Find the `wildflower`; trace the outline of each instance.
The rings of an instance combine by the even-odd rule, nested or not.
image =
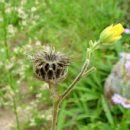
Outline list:
[[[45,115],[42,114],[41,117],[43,120],[45,117]]]
[[[3,22],[3,18],[1,16],[0,18],[0,22]]]
[[[21,25],[23,26],[27,26],[27,21],[23,20],[22,22],[21,20]]]
[[[46,83],[45,83],[41,86],[40,90],[42,91],[45,90],[49,88],[49,85]]]
[[[35,76],[41,80],[45,81],[46,82],[58,82],[62,80],[66,77],[68,66],[70,63],[70,58],[64,54],[60,52],[55,52],[55,51],[54,47],[47,47],[49,46],[45,47],[43,51],[38,53],[35,55],[34,55],[32,59],[33,63],[33,67]]]
[[[46,118],[46,120],[51,120],[52,119],[52,115],[50,114],[48,114]]]
[[[32,126],[32,127],[36,125],[35,119],[33,118],[30,119],[30,124],[28,125]]]
[[[106,44],[108,44],[116,42],[121,38],[121,34],[125,31],[124,30],[123,26],[119,23],[120,24],[117,24],[113,26],[114,25],[109,26],[102,31],[100,35],[100,42]]]
[[[36,41],[35,43],[37,46],[41,46],[41,42],[40,41]]]
[[[23,5],[27,3],[27,0],[22,0],[21,3],[21,5]]]
[[[11,70],[13,68],[14,64],[15,63],[11,63],[11,62],[7,60],[6,67],[7,70]]]
[[[126,61],[125,66],[126,69],[129,70],[130,70],[130,61]]]
[[[122,52],[119,54],[121,58],[125,58],[126,60],[130,60],[130,53]]]
[[[4,53],[5,51],[4,47],[3,49],[2,47],[0,50],[1,53]]]
[[[129,28],[125,28],[124,31],[125,34],[130,34],[130,29]]]
[[[120,94],[116,93],[112,96],[112,101],[116,104],[121,104],[124,100],[124,99]]]
[[[116,104],[120,104],[121,105],[125,108],[130,108],[130,100],[124,97],[123,97],[119,94],[115,93],[112,97],[112,101]]]
[[[10,34],[14,34],[16,31],[13,25],[9,24],[11,25],[8,25],[8,31]]]
[[[121,101],[121,105],[125,108],[130,108],[130,100],[126,99],[122,102]]]
[[[0,67],[4,64],[2,63],[4,62],[0,61]]]
[[[36,7],[32,7],[31,10],[31,12],[35,12],[37,10]]]
[[[19,7],[17,11],[18,12],[18,16],[23,19],[26,19],[27,17],[27,15],[24,10],[23,7]]]

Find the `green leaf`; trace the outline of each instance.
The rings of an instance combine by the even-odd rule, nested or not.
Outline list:
[[[65,117],[66,115],[64,110],[67,104],[67,103],[68,102],[64,101],[60,110],[58,121],[58,123],[57,130],[63,130],[64,125],[63,124],[65,121]]]
[[[114,121],[112,116],[108,105],[106,101],[104,96],[102,95],[101,99],[102,97],[102,105],[105,112],[107,118],[109,122],[112,127],[113,129],[115,125],[114,122]]]

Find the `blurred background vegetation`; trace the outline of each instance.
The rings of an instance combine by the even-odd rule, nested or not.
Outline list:
[[[37,80],[33,75],[32,65],[30,61],[27,57],[32,50],[36,51],[37,48],[42,45],[52,45],[56,47],[56,50],[60,50],[73,57],[73,61],[69,69],[69,73],[67,79],[59,85],[59,92],[62,92],[72,81],[79,72],[86,55],[86,48],[87,50],[89,40],[97,40],[101,31],[107,26],[112,24],[121,23],[128,28],[130,27],[130,0],[4,0],[6,1],[1,0],[0,3],[0,112],[1,110],[0,118],[0,122],[5,123],[8,127],[9,122],[14,130],[16,129],[16,123],[13,111],[20,121],[20,126],[22,130],[49,130],[51,122],[52,103],[49,97],[49,92],[47,88],[47,84]],[[60,110],[57,130],[123,130],[130,130],[130,110],[125,110],[119,106],[109,107],[105,98],[104,97],[104,83],[112,68],[119,58],[119,52],[124,51],[129,51],[129,44],[130,36],[124,34],[122,40],[116,44],[108,48],[102,48],[94,53],[90,63],[97,68],[96,72],[85,78],[78,84],[76,88],[64,101],[60,108]],[[4,126],[1,123],[0,129],[4,130]],[[5,130],[9,130],[9,128],[5,129]]]

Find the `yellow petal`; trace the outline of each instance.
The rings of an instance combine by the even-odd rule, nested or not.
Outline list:
[[[113,32],[113,36],[119,36],[124,32],[124,28],[123,27],[120,23],[114,26],[113,27],[111,30]]]
[[[121,39],[122,36],[120,35],[121,36],[117,36],[110,39],[109,42],[112,43],[116,42],[120,39]]]

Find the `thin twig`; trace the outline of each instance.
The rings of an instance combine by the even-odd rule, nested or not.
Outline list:
[[[60,104],[65,97],[73,90],[76,85],[80,80],[81,78],[89,74],[95,70],[97,69],[94,67],[93,67],[86,72],[87,68],[88,68],[89,64],[90,63],[88,59],[87,58],[82,68],[81,69],[80,73],[78,75],[74,80],[68,89],[65,90],[62,95],[58,96],[59,95],[55,94],[54,89],[54,87],[52,83],[49,84],[50,92],[51,90],[51,95],[52,95],[54,99],[53,100],[53,113],[52,126],[52,130],[56,130],[57,122],[59,107]],[[55,97],[56,96],[58,97]]]
[[[60,97],[60,102],[71,92],[79,81],[82,77],[82,76],[86,69],[89,65],[89,61],[87,58],[82,68],[81,69],[80,73],[78,75],[74,80],[70,86],[69,88],[68,86],[68,90],[67,88]]]
[[[59,109],[59,100],[55,101],[57,102],[53,102],[53,113],[52,126],[52,130],[56,130],[57,122]]]
[[[58,94],[56,92],[56,87],[53,82],[49,82],[50,95],[54,103],[54,100],[55,102],[58,97]]]
[[[53,87],[55,87],[53,83],[51,82],[49,82],[49,88],[51,93],[51,97],[53,102],[53,113],[52,126],[52,130],[56,130],[57,122],[58,115],[59,107],[59,99],[58,95],[55,91],[55,88]]]
[[[96,67],[91,67],[93,68],[90,68],[87,72],[83,73],[82,77],[84,77],[88,76],[88,75],[96,70]]]

